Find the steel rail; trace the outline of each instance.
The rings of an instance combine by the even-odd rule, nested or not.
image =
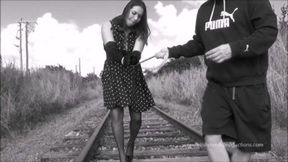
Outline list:
[[[187,126],[183,123],[176,119],[172,117],[167,113],[161,110],[156,106],[153,107],[153,108],[156,112],[157,113],[162,117],[172,124],[173,125],[177,126],[180,129],[187,135],[191,137],[195,137],[196,134],[197,142],[199,139],[199,142],[204,142],[203,137],[201,132],[195,129],[191,128]]]
[[[156,106],[155,105],[152,109],[157,114],[165,120],[169,122],[170,124],[174,125],[177,129],[181,130],[185,134],[197,141],[202,142],[203,142],[203,138],[201,133],[198,131],[185,125],[185,124],[172,117],[167,113],[161,110]],[[95,148],[95,144],[94,144],[100,137],[101,139],[101,132],[105,129],[104,126],[107,123],[109,114],[110,114],[110,111],[108,111],[108,112],[103,119],[100,124],[97,128],[93,134],[89,139],[87,143],[83,149],[80,154],[76,159],[75,161],[78,162],[82,162],[86,161],[91,157],[88,157],[90,153],[93,149],[92,150],[93,145]]]
[[[110,110],[108,110],[108,111],[104,117],[100,124],[96,129],[92,135],[87,142],[87,143],[83,149],[80,154],[75,161],[76,162],[84,162],[86,160],[87,156],[93,145],[95,141],[99,138],[100,138],[101,134],[101,131],[104,129],[105,123],[106,125],[110,114]]]

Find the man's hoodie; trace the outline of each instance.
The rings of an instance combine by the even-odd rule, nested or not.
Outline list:
[[[266,76],[268,65],[268,49],[274,42],[277,36],[277,19],[268,0],[207,0],[199,9],[197,16],[195,32],[194,38],[183,45],[176,46],[169,48],[169,57],[177,58],[181,56],[187,57],[191,57],[199,55],[203,55],[208,51],[222,44],[228,43],[230,45],[232,53],[232,58],[221,63],[216,63],[205,59],[205,62],[208,68],[206,76],[209,81],[213,81],[226,86],[235,86],[257,84],[266,82]]]

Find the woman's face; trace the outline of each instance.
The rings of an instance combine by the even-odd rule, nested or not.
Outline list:
[[[138,6],[133,6],[128,13],[126,17],[126,24],[129,28],[130,27],[138,23],[138,21],[139,23],[141,19],[144,11],[142,7]]]

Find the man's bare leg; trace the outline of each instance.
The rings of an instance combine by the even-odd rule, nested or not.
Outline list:
[[[208,155],[211,161],[214,162],[230,162],[230,160],[224,144],[222,140],[222,139],[221,135],[205,135],[205,143],[207,147]]]

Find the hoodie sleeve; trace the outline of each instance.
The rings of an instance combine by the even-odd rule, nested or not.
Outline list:
[[[230,43],[231,48],[233,57],[252,57],[256,55],[259,55],[267,53],[267,51],[272,45],[276,39],[278,31],[277,24],[277,18],[275,14],[272,9],[271,5],[268,0],[247,0],[248,4],[248,10],[251,23],[255,30],[254,31],[251,35],[242,39]]]
[[[189,40],[186,44],[182,45],[179,45],[168,48],[169,52],[169,58],[178,58],[182,56],[186,57],[190,57],[197,56],[203,54],[204,49],[202,44],[197,35],[194,35],[193,38],[193,40]]]
[[[204,54],[204,46],[200,38],[199,37],[199,28],[197,24],[198,24],[198,14],[197,17],[195,29],[195,33],[196,33],[193,37],[193,39],[188,41],[187,43],[183,45],[179,45],[168,48],[169,52],[169,58],[178,58],[182,56],[187,57],[191,57],[200,55]]]

